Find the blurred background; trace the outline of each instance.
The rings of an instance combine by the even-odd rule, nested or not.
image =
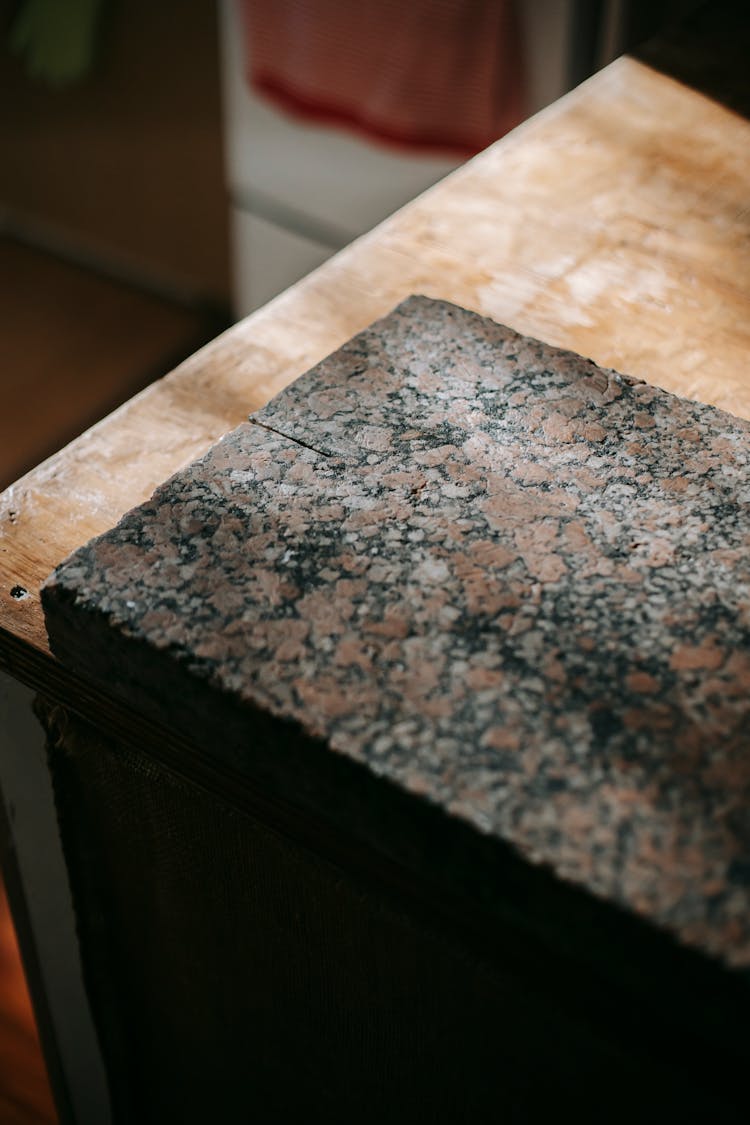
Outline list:
[[[66,52],[64,38],[77,3],[26,5],[0,0],[0,337],[3,403],[0,413],[0,488],[5,486],[206,341],[229,322],[230,296],[228,214],[223,162],[217,12],[211,0],[150,3],[146,0],[82,5],[92,19],[91,40]],[[19,43],[18,22],[30,10],[37,15],[36,36]],[[62,14],[62,25],[48,14],[54,7]]]
[[[685,4],[615,0],[427,0],[412,4],[350,4],[343,0],[219,0],[0,0],[0,334],[3,404],[0,414],[0,488],[7,485],[229,324],[259,306],[482,147],[575,85]],[[380,75],[391,68],[390,86],[383,92]],[[417,102],[418,120],[410,120],[408,99]]]

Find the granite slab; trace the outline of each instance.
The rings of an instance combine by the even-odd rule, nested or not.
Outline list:
[[[345,778],[364,778],[385,801],[395,792],[501,847],[525,868],[543,870],[563,885],[614,907],[742,975],[750,965],[750,424],[713,408],[687,401],[441,301],[413,296],[302,377],[108,532],[74,554],[46,581],[42,594],[52,650],[59,658],[199,741],[207,755],[273,778],[288,798],[336,818],[346,804]],[[335,779],[317,795],[312,777],[328,772]],[[346,763],[339,792],[333,763]]]

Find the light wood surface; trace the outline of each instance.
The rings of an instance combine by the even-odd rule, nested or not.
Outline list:
[[[750,337],[750,123],[699,94],[633,60],[621,59],[412,203],[266,307],[232,329],[8,490],[0,503],[0,661],[13,675],[37,686],[62,674],[49,658],[37,591],[41,581],[70,551],[114,524],[124,511],[146,498],[154,487],[347,338],[413,291],[451,300],[533,335],[672,390],[750,417],[750,379],[746,374]],[[19,585],[30,594],[18,600],[9,595]]]

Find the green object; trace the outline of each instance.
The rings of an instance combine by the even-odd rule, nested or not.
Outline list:
[[[65,4],[57,0],[24,0],[10,31],[10,46],[14,53],[24,57],[29,75],[53,86],[61,87],[76,82],[88,74],[93,64],[96,27],[101,0],[66,0]]]

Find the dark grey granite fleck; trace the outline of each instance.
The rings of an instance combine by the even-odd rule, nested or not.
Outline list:
[[[257,711],[293,722],[311,740],[310,754],[340,754],[511,848],[525,860],[666,930],[682,942],[736,967],[750,967],[750,472],[750,425],[717,410],[669,395],[443,302],[413,297],[309,372],[109,532],[73,555],[47,582],[43,596],[53,650],[91,675],[115,674],[122,694],[139,700],[146,690],[164,719],[191,727],[190,709],[173,698],[174,673],[249,707],[248,732]],[[153,655],[150,686],[127,653],[133,640]]]

